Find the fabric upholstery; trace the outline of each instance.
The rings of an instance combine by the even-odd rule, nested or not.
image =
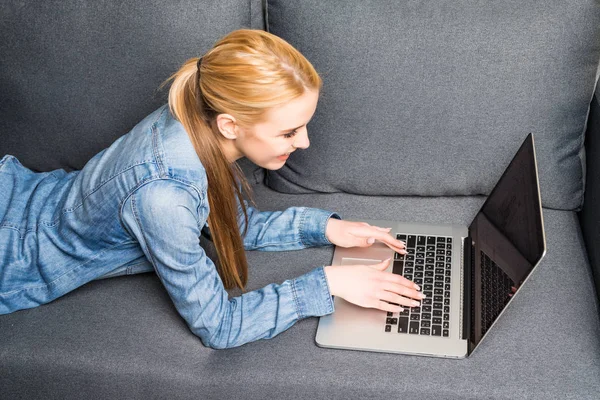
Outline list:
[[[340,2],[268,0],[268,30],[292,43],[312,62],[325,82],[317,112],[308,127],[313,146],[291,158],[282,169],[268,174],[270,188],[287,193],[338,192],[372,195],[419,195],[424,196],[487,195],[528,133],[534,133],[538,155],[543,205],[550,208],[578,210],[583,202],[583,135],[600,59],[600,3],[594,0],[560,1],[508,1],[382,2],[378,1]]]
[[[587,167],[586,174],[587,176],[584,208],[580,214],[580,221],[590,262],[594,275],[596,286],[596,291],[600,296],[600,207],[597,206],[600,204],[600,84],[596,91],[595,97],[591,105],[590,116],[586,135]]]
[[[304,319],[274,339],[258,341],[231,350],[212,350],[204,347],[182,321],[154,273],[93,282],[48,305],[3,316],[0,321],[0,385],[6,397],[44,398],[48,392],[56,398],[93,397],[115,398],[127,393],[127,398],[291,398],[373,398],[466,399],[479,398],[500,399],[595,398],[600,391],[600,332],[597,303],[575,212],[544,209],[548,253],[488,336],[468,359],[454,360],[319,348],[314,341],[318,319]],[[342,194],[298,195],[279,194],[261,185],[255,185],[255,197],[260,209],[275,210],[294,205],[314,206],[337,211],[346,219],[377,218],[467,224],[483,203],[483,197],[372,197]],[[250,267],[249,291],[296,276],[331,261],[332,247],[323,247],[291,252],[248,252]]]
[[[0,155],[13,154],[27,167],[41,172],[61,168],[68,170],[79,169],[93,156],[129,130],[144,117],[166,102],[167,89],[159,91],[159,86],[189,58],[201,55],[211,47],[216,40],[233,30],[241,28],[264,28],[261,0],[153,1],[53,1],[23,2],[9,1],[0,3],[0,30],[2,36],[0,50]]]

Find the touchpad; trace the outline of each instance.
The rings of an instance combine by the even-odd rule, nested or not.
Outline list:
[[[377,264],[383,261],[383,260],[366,259],[358,258],[342,258],[341,265],[370,265]]]

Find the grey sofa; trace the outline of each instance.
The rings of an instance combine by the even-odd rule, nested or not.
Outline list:
[[[108,1],[63,1],[25,2],[11,0],[0,2],[0,155],[11,154],[36,171],[81,169],[86,161],[167,100],[165,92],[156,89],[186,58],[204,53],[220,36],[240,27],[266,29],[288,40],[312,61],[325,82],[317,111],[309,127],[311,148],[294,154],[280,171],[268,172],[242,161],[260,209],[277,210],[298,204],[337,211],[346,219],[366,218],[468,224],[527,133],[535,133],[548,249],[546,257],[476,352],[464,361],[318,348],[314,341],[318,319],[304,319],[277,337],[226,350],[205,348],[178,315],[156,276],[151,273],[94,281],[49,304],[0,317],[0,398],[376,398],[453,399],[476,398],[600,398],[600,330],[597,295],[600,279],[600,92],[596,89],[600,68],[600,4],[597,0],[557,1],[479,1],[415,2],[286,0]],[[291,252],[249,252],[250,275],[248,291],[291,278],[331,261],[331,246]]]

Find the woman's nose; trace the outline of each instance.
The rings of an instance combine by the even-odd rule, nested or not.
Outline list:
[[[308,132],[306,128],[302,129],[297,136],[297,139],[294,144],[294,147],[298,148],[305,149],[309,147],[310,143],[308,136]]]

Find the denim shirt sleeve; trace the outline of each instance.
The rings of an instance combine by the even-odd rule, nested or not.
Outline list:
[[[124,205],[122,215],[123,224],[137,240],[151,263],[178,311],[194,334],[198,336],[206,346],[217,349],[235,347],[255,340],[271,338],[290,327],[297,321],[306,317],[327,315],[335,311],[323,267],[319,267],[297,278],[285,281],[281,284],[270,284],[263,288],[229,299],[215,266],[199,244],[200,231],[208,219],[208,203],[206,195],[193,186],[170,179],[161,179],[146,184],[135,191]]]
[[[291,207],[283,211],[259,211],[252,207],[244,200],[248,217],[248,228],[243,240],[245,250],[277,251],[294,250],[317,246],[331,245],[325,234],[326,226],[329,218],[341,219],[338,214],[316,208],[300,207]],[[238,201],[238,225],[242,234],[246,225],[241,206]]]

